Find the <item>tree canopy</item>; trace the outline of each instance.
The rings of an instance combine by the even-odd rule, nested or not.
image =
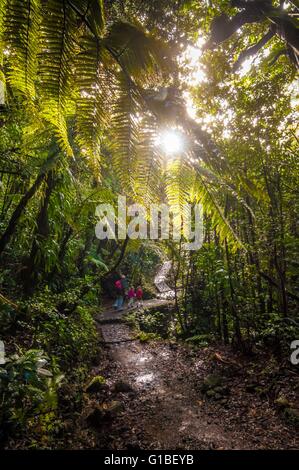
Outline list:
[[[118,0],[0,0],[0,318],[1,336],[12,358],[2,378],[0,370],[0,400],[9,395],[10,386],[14,391],[0,415],[0,424],[9,422],[8,429],[32,429],[31,417],[48,411],[55,422],[62,375],[73,365],[75,380],[82,385],[97,347],[94,313],[112,295],[115,278],[125,271],[133,284],[142,284],[148,298],[155,296],[154,279],[158,266],[167,260],[172,261],[169,279],[174,295],[174,336],[179,340],[230,345],[247,355],[269,348],[280,361],[288,354],[290,344],[298,332],[299,273],[298,212],[298,80],[296,74],[299,62],[298,5],[296,1],[246,0],[218,1]],[[201,204],[203,208],[204,240],[200,250],[184,251],[182,243],[174,240],[98,240],[95,234],[97,204],[104,203],[116,207],[120,195],[149,209],[151,204],[166,204],[178,207],[183,214],[186,204]],[[46,380],[37,376],[36,363],[47,359],[51,371]],[[21,391],[24,363],[29,364],[31,388]],[[169,137],[163,148],[165,132]],[[178,138],[178,148],[172,140]]]

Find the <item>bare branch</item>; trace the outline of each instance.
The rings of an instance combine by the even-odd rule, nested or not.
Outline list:
[[[286,55],[288,52],[289,51],[285,48],[283,48],[279,50],[272,59],[269,63],[269,66],[273,66],[274,64],[282,55]]]
[[[233,67],[233,71],[235,71],[240,67],[244,60],[245,60],[253,55],[254,55],[273,37],[275,33],[272,28],[257,42],[257,43],[245,50],[241,52],[238,58]]]

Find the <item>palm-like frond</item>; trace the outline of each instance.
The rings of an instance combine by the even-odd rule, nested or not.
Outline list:
[[[244,207],[245,207],[248,212],[250,212],[252,217],[254,217],[254,214],[251,208],[247,203],[242,196],[240,192],[231,182],[231,175],[222,174],[222,177],[218,176],[215,172],[202,165],[198,162],[195,168],[197,172],[204,180],[208,184],[212,183],[217,185],[217,187],[225,193],[229,194],[235,199]]]
[[[39,49],[39,35],[41,19],[41,4],[40,0],[6,0],[4,19],[5,41],[9,56],[9,62],[7,78],[12,88],[20,92],[30,99],[34,99],[36,93],[35,88],[35,84],[37,72],[37,56]],[[2,11],[5,2],[2,1]]]
[[[103,0],[85,0],[88,9],[87,14],[87,19],[91,25],[92,28],[94,32],[97,36],[101,36],[104,32],[105,28],[105,21],[104,4]]]
[[[7,0],[0,0],[0,40],[1,50],[2,52],[3,44],[2,45],[3,38],[3,33],[5,21],[6,7]]]
[[[194,173],[185,161],[184,154],[181,157],[174,159],[168,161],[166,171],[166,187],[165,189],[168,202],[171,206],[175,206],[179,207],[182,212],[183,208],[186,203],[190,202],[190,190],[193,185]]]
[[[136,164],[137,160],[136,156],[139,139],[138,135],[140,127],[140,123],[138,117],[140,110],[140,98],[136,89],[133,87],[131,82],[127,80],[125,76],[121,75],[118,82],[118,96],[115,105],[113,122],[114,134],[113,165],[122,187],[126,194],[134,192],[134,179],[136,172]]]
[[[87,24],[94,36],[98,38],[104,33],[105,27],[105,23],[104,0],[72,0],[68,2],[68,3],[72,9],[83,22]]]
[[[3,72],[3,66],[4,44],[4,28],[5,18],[6,4],[6,0],[0,0],[0,96],[1,102],[4,102],[5,89],[4,85],[5,81],[5,76]]]
[[[233,251],[243,247],[242,243],[223,211],[217,199],[215,187],[206,182],[200,174],[197,174],[192,190],[194,199],[202,204],[204,211],[209,217],[212,223],[212,227],[216,230],[221,241],[227,240]]]
[[[118,83],[117,98],[114,108],[113,126],[115,130],[114,136],[116,142],[113,160],[113,164],[122,186],[126,193],[131,192],[137,198],[142,186],[145,182],[147,194],[149,198],[150,184],[154,180],[150,174],[154,172],[158,165],[158,158],[153,155],[153,149],[154,129],[150,130],[149,122],[145,117],[145,104],[143,96],[139,89],[138,84],[145,85],[149,77],[154,75],[159,70],[163,71],[169,65],[167,61],[167,52],[161,43],[147,34],[138,26],[123,22],[119,22],[112,27],[103,42],[104,46],[120,69],[118,76]],[[145,148],[146,140],[149,146]]]
[[[190,204],[199,203],[203,206],[204,213],[208,215],[217,233],[222,241],[227,240],[231,246],[235,249],[242,247],[242,243],[229,222],[217,200],[218,189],[213,181],[213,186],[208,182],[204,173],[202,174],[181,159],[177,159],[168,163],[166,181],[166,193],[169,204],[180,208],[180,216],[185,216],[184,208],[188,202]]]
[[[100,158],[100,143],[103,132],[107,127],[109,122],[109,115],[113,94],[113,76],[106,65],[108,52],[97,39],[87,36],[81,40],[83,50],[77,55],[76,62],[76,73],[78,92],[78,97],[76,100],[76,128],[77,140],[83,154],[85,154],[89,161],[93,165]]]
[[[50,0],[46,2],[39,0],[0,0],[0,11],[5,19],[0,25],[4,25],[5,46],[7,50],[5,66],[9,83],[13,89],[34,100],[40,117],[52,126],[60,146],[68,155],[72,155],[67,121],[70,114],[76,114],[76,123],[77,141],[88,157],[93,159],[99,157],[99,141],[104,122],[111,119],[110,99],[113,93],[116,106],[115,121],[120,131],[121,140],[118,144],[120,159],[126,149],[130,149],[128,156],[129,162],[133,153],[133,142],[136,138],[136,122],[135,113],[138,101],[142,102],[142,95],[138,96],[137,82],[144,84],[147,78],[160,76],[159,70],[164,71],[167,63],[165,46],[145,32],[139,24],[120,22],[111,26],[109,32],[105,36],[104,0]],[[118,82],[117,90],[113,87],[108,87],[108,75]],[[1,45],[1,55],[5,47]],[[129,142],[124,144],[127,135]],[[124,90],[129,91],[126,98]],[[122,104],[124,108],[120,111]]]
[[[187,220],[188,216],[187,208],[187,204],[190,203],[190,196],[191,188],[193,187],[195,174],[193,170],[186,161],[184,154],[178,158],[168,161],[167,164],[165,179],[165,190],[168,203],[170,206],[173,213],[173,221],[176,227],[181,227],[182,219]]]
[[[42,48],[40,56],[40,68],[39,73],[40,85],[41,107],[42,115],[53,127],[59,143],[61,147],[67,154],[72,155],[72,150],[68,138],[65,114],[68,100],[71,94],[72,77],[75,52],[76,36],[77,27],[74,16],[66,0],[52,0],[47,3],[43,12],[43,19],[41,27],[41,36]]]
[[[159,73],[170,69],[172,64],[169,58],[169,52],[163,43],[145,32],[141,26],[137,24],[132,24],[125,22],[118,22],[113,25],[104,41],[104,44],[125,73],[138,83],[144,86],[146,81],[150,78],[156,77]]]
[[[161,154],[156,144],[157,134],[156,122],[152,115],[147,115],[143,120],[141,124],[141,129],[139,133],[139,143],[137,149],[136,160],[137,158],[136,171],[134,181],[135,193],[137,198],[145,204],[156,203],[160,202],[163,194],[163,191],[161,187],[163,167]]]

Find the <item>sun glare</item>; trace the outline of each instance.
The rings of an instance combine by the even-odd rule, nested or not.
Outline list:
[[[203,64],[201,62],[202,52],[202,48],[206,40],[204,37],[199,37],[193,46],[189,45],[183,50],[179,58],[179,62],[181,66],[182,70],[181,76],[181,80],[190,87],[195,87],[200,84],[206,81],[207,79]],[[196,107],[193,102],[190,92],[185,91],[184,96],[186,103],[186,108],[188,113],[191,118],[196,120]]]
[[[163,152],[168,155],[172,155],[177,154],[183,151],[184,144],[183,143],[183,138],[177,130],[173,129],[169,130],[166,130],[161,133],[158,138],[156,144],[162,148]]]
[[[204,71],[203,66],[200,61],[202,54],[202,47],[206,40],[202,37],[199,37],[196,42],[194,46],[189,45],[183,52],[180,58],[180,64],[184,67],[185,71],[184,79],[186,83],[192,86],[198,85],[206,80],[206,75]]]

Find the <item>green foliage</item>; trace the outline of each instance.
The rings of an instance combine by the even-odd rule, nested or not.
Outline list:
[[[69,137],[68,119],[75,116],[77,124],[77,140],[88,161],[94,166],[100,155],[100,143],[103,136],[103,131],[108,125],[117,84],[121,87],[127,81],[134,87],[133,80],[145,82],[151,76],[157,75],[157,66],[163,69],[167,68],[166,50],[163,44],[145,32],[141,25],[118,22],[112,24],[105,36],[105,26],[103,2],[94,0],[90,2],[79,0],[72,2],[53,0],[45,4],[38,0],[33,0],[26,3],[20,0],[10,0],[0,4],[0,14],[6,18],[2,25],[4,42],[1,48],[1,56],[5,47],[5,66],[8,82],[13,89],[22,94],[31,102],[32,117],[36,120],[37,125],[41,125],[40,119],[45,120],[55,135],[61,149],[69,156],[73,155],[72,143]]]
[[[94,384],[100,384],[102,385],[106,383],[106,379],[102,376],[98,375],[99,376],[95,376],[92,380],[89,385]]]
[[[134,312],[130,312],[132,313],[126,313],[124,317],[126,323],[133,328],[137,328],[138,323],[137,322],[136,313]]]
[[[262,342],[262,344],[269,346],[278,347],[280,348],[288,354],[290,347],[292,341],[299,336],[299,322],[298,322],[291,318],[282,318],[281,314],[277,313],[272,313],[266,318],[260,320],[260,327],[261,331],[257,339]]]
[[[76,117],[77,135],[78,143],[84,154],[90,163],[95,165],[97,158],[99,161],[101,154],[101,141],[103,132],[103,128],[107,128],[107,122],[109,115],[109,105],[111,108],[112,93],[114,78],[111,72],[103,67],[102,64],[109,63],[108,53],[101,43],[87,36],[82,38],[82,42],[84,46],[83,50],[76,56],[77,82],[78,92]]]
[[[86,388],[86,392],[91,393],[96,393],[102,390],[106,384],[106,380],[103,376],[99,375],[98,375],[94,377],[93,377],[91,381],[89,383]]]
[[[150,342],[148,341],[153,341],[161,339],[161,338],[158,334],[154,333],[149,333],[142,331],[140,331],[136,336],[140,341],[141,343]]]
[[[131,283],[136,286],[139,284],[143,285],[144,299],[155,297],[155,290],[153,290],[152,280],[156,273],[157,267],[161,262],[161,258],[163,255],[162,248],[155,243],[139,241],[141,242],[135,247],[131,240],[126,253],[126,258],[123,263],[124,270],[128,273]]]
[[[63,380],[63,376],[55,364],[52,365],[51,370],[45,367],[50,359],[40,350],[30,349],[26,351],[19,351],[19,353],[7,358],[5,365],[0,366],[0,395],[2,404],[0,418],[1,425],[7,424],[14,427],[23,428],[30,425],[30,420],[37,418],[36,426],[38,421],[42,422],[46,415],[53,417],[50,412],[56,412],[58,400],[57,392]]]
[[[171,321],[171,316],[170,312],[166,311],[162,312],[158,311],[155,312],[151,311],[149,312],[145,310],[138,315],[139,328],[143,331],[147,333],[148,332],[152,332],[157,334],[162,337],[167,338],[169,334],[169,332]]]
[[[269,348],[281,359],[289,358],[289,344],[298,334],[298,175],[294,67],[281,53],[283,42],[276,36],[251,64],[234,71],[232,65],[242,51],[255,44],[265,32],[265,22],[250,25],[215,49],[197,51],[186,45],[197,45],[207,38],[213,18],[221,13],[236,14],[228,2],[169,1],[165,0],[104,2],[100,0],[0,0],[0,86],[5,85],[5,105],[0,107],[0,247],[0,293],[8,302],[1,303],[0,321],[1,337],[9,343],[10,360],[1,370],[1,424],[40,429],[49,436],[59,424],[59,413],[64,409],[80,412],[87,371],[98,350],[94,314],[119,272],[126,273],[134,286],[142,284],[146,298],[155,296],[152,280],[160,263],[169,258],[173,263],[169,281],[176,291],[174,312],[133,312],[126,317],[141,341],[177,336],[200,348],[217,339],[247,353]],[[185,253],[179,243],[132,240],[97,240],[94,235],[96,206],[102,202],[116,207],[119,194],[126,194],[128,202],[175,204],[183,212],[185,203],[202,203],[204,211],[204,244],[200,250]],[[157,144],[157,135],[172,126],[184,135],[185,150],[172,157],[163,154]],[[36,362],[48,359],[47,371],[53,375],[41,375]],[[193,103],[196,119],[191,119],[186,111],[185,98]],[[57,394],[61,385],[61,373],[65,375],[58,403]],[[167,100],[161,100],[160,90],[167,90]],[[10,353],[21,348],[17,358]],[[38,436],[33,446],[41,442]]]
[[[149,339],[166,338],[170,337],[172,329],[172,318],[171,313],[167,311],[163,312],[156,311],[156,312],[144,310],[140,310],[126,314],[125,319],[127,324],[128,324],[137,331],[137,337],[142,339],[148,337]]]
[[[199,347],[204,347],[208,346],[211,339],[211,335],[207,334],[202,334],[200,335],[195,335],[186,339],[185,341],[195,345]]]
[[[1,306],[0,315],[0,327],[2,332],[5,333],[7,330],[8,332],[14,323],[15,325],[16,317],[17,319],[17,314],[16,310],[11,307],[12,306],[6,304],[6,305],[2,304]]]
[[[41,10],[42,8],[40,0],[29,0],[29,2],[22,2],[18,0],[8,0],[5,11],[5,1],[1,7],[1,15],[4,19],[4,24],[5,46],[7,47],[10,58],[8,70],[7,78],[12,88],[23,94],[30,101],[34,101],[36,94],[36,89],[35,85],[37,78],[37,74],[38,62],[37,55],[39,51],[38,46],[40,36],[41,18]]]
[[[74,364],[83,363],[90,360],[97,352],[97,339],[94,321],[88,307],[78,306],[74,312],[70,315],[63,315],[56,311],[48,312],[47,317],[40,326],[37,318],[36,332],[35,339],[36,343],[42,347],[52,355],[56,357],[59,362],[64,369]]]

